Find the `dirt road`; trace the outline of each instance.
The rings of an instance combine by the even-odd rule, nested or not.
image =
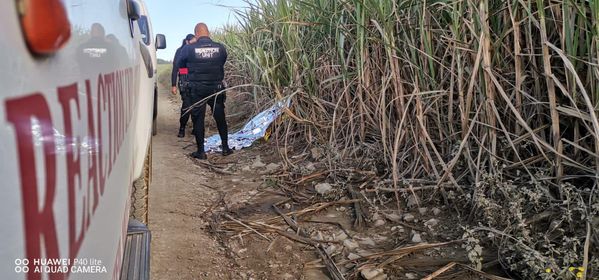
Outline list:
[[[194,150],[193,141],[188,129],[186,138],[177,138],[179,98],[172,96],[163,89],[159,98],[158,133],[153,139],[153,180],[150,191],[149,224],[152,231],[152,254],[151,267],[152,279],[300,279],[305,255],[311,260],[315,257],[311,252],[301,253],[290,252],[291,242],[277,239],[275,243],[250,242],[242,244],[233,244],[227,240],[223,240],[213,231],[215,213],[234,211],[238,210],[246,214],[255,214],[268,211],[271,204],[279,198],[258,191],[263,182],[263,177],[255,171],[277,167],[276,159],[264,157],[259,154],[274,155],[267,144],[241,151],[225,158],[218,154],[209,155],[210,165],[204,165],[186,156]],[[271,260],[279,258],[287,263],[284,270],[282,265],[277,265]],[[210,135],[217,132],[209,124],[206,135]],[[271,250],[272,253],[265,252],[265,247],[270,245]],[[324,279],[322,274],[316,273],[316,279]],[[255,202],[250,206],[249,200]],[[234,122],[229,125],[235,127]],[[250,241],[252,236],[245,240]]]
[[[153,180],[150,192],[150,211],[149,224],[153,234],[152,247],[152,279],[224,279],[224,268],[230,265],[222,249],[206,230],[206,223],[200,215],[209,209],[212,203],[218,199],[218,191],[205,186],[212,183],[208,178],[205,170],[198,168],[186,154],[190,152],[182,149],[191,144],[191,138],[187,137],[182,140],[175,136],[178,130],[178,123],[176,105],[172,102],[173,98],[168,98],[167,93],[162,91],[159,99],[158,134],[153,139]]]

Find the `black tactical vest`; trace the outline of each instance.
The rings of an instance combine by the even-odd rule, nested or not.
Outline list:
[[[189,82],[194,83],[200,83],[210,85],[221,84],[224,78],[224,67],[227,57],[226,50],[223,45],[212,41],[210,38],[202,37],[195,43],[187,46],[187,67],[189,72],[188,77]]]

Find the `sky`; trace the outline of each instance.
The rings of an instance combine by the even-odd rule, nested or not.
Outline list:
[[[232,9],[246,7],[247,3],[243,0],[146,0],[146,3],[155,34],[165,34],[167,41],[167,48],[163,50],[158,50],[157,53],[158,58],[171,61],[177,48],[181,46],[181,42],[187,34],[192,33],[195,26],[198,22],[205,22],[211,31],[228,23],[236,23],[237,20]]]

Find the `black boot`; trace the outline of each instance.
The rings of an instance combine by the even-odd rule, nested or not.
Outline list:
[[[185,137],[185,128],[183,127],[182,129],[181,127],[177,136],[178,138],[182,138]]]
[[[189,155],[193,158],[201,160],[206,160],[207,158],[206,154],[203,152],[199,152],[197,151],[192,153]]]
[[[222,152],[221,152],[223,156],[227,156],[233,154],[233,150],[228,147],[228,145],[223,147],[222,148]]]

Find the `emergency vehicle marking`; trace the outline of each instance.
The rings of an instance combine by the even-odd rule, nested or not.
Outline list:
[[[107,49],[105,48],[85,48],[84,50],[83,48],[83,53],[84,53],[90,56],[88,57],[96,58],[100,58],[105,54],[107,53]]]
[[[218,48],[195,48],[195,54],[201,58],[213,58],[215,54],[219,54],[220,53],[220,49]]]
[[[56,259],[66,256],[71,259],[76,259],[94,215],[106,190],[106,182],[110,176],[124,142],[138,102],[135,78],[139,73],[139,66],[97,76],[95,95],[89,79],[81,85],[77,83],[61,86],[56,89],[58,102],[62,109],[64,134],[57,133],[53,122],[48,99],[40,91],[6,100],[6,119],[13,126],[16,138],[25,235],[24,241],[26,258],[32,260],[45,258]],[[58,160],[65,160],[66,170],[68,201],[67,205],[68,221],[68,252],[59,252],[58,232],[65,232],[57,227],[54,202],[56,198],[57,184],[57,168]],[[44,182],[38,182],[35,157],[43,160]],[[77,133],[75,125],[87,119],[87,131]],[[69,274],[49,273],[49,279],[55,280],[65,279]],[[42,275],[38,273],[29,273],[26,279],[33,280],[41,279]],[[59,141],[64,142],[64,149],[60,149]],[[29,269],[33,271],[33,262],[29,262]],[[86,94],[81,95],[79,91],[80,86]],[[88,117],[82,118],[82,112],[86,112]],[[40,201],[40,192],[46,194]],[[108,143],[107,147],[101,143]]]

